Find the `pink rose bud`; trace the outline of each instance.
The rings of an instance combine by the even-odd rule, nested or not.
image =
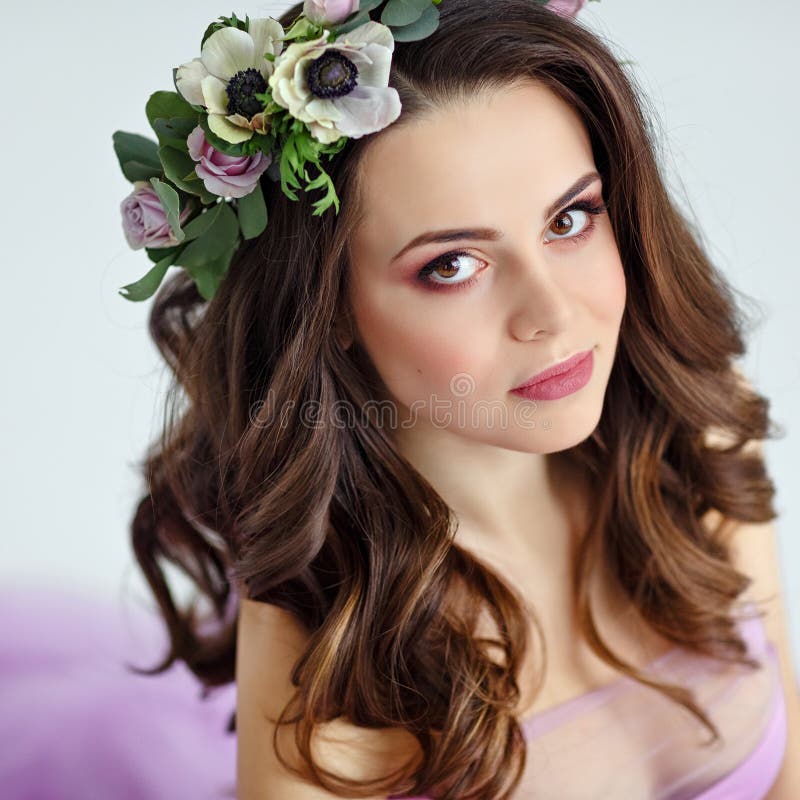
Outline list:
[[[581,11],[585,4],[586,0],[549,0],[545,7],[565,17],[575,17]]]
[[[323,27],[329,27],[342,22],[349,16],[359,10],[359,0],[304,0],[303,15],[316,25]]]
[[[123,230],[129,246],[134,249],[170,247],[179,243],[174,236],[167,220],[165,211],[157,194],[150,183],[146,181],[135,181],[134,191],[121,202]],[[181,226],[192,210],[186,206],[179,216]]]
[[[189,136],[187,140],[189,154],[194,161],[198,162],[195,171],[198,177],[202,179],[206,189],[213,194],[224,197],[240,198],[251,193],[255,188],[261,176],[271,164],[272,157],[260,151],[253,155],[241,156],[232,156],[224,154],[209,144],[202,128],[198,125]]]

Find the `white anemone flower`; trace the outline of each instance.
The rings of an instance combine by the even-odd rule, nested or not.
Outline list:
[[[331,43],[327,42],[328,33],[310,41],[291,43],[274,64],[274,70],[268,81],[275,102],[288,110],[292,116],[306,123],[313,137],[324,144],[335,142],[340,136],[355,138],[378,131],[395,121],[400,113],[401,105],[397,89],[387,86],[394,43],[390,28],[371,19]]]
[[[265,53],[278,56],[282,49],[284,32],[280,22],[272,18],[250,20],[248,32],[232,27],[221,28],[208,37],[202,47],[201,56],[179,67],[176,76],[176,85],[179,92],[189,103],[205,107],[209,113],[209,128],[219,137],[230,143],[237,143],[251,139],[254,132],[266,133],[269,125],[268,117],[263,112],[263,104],[253,95],[267,91],[267,82],[273,71],[273,62],[264,57]]]

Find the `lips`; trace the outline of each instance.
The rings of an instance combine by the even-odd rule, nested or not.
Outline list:
[[[513,391],[530,386],[574,369],[578,364],[591,354],[591,349],[577,353],[573,356],[538,373],[533,376],[520,385],[511,390]]]

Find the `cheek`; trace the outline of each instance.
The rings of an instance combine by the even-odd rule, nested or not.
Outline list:
[[[473,328],[465,329],[447,318],[445,313],[432,313],[432,305],[427,299],[423,307],[409,302],[399,307],[395,297],[394,303],[384,302],[379,298],[362,295],[354,298],[353,305],[356,324],[361,342],[390,392],[402,402],[407,403],[436,394],[440,397],[448,394],[454,377],[462,373],[471,373],[476,363],[480,363],[480,349],[487,341]]]
[[[619,325],[623,314],[626,300],[626,284],[624,270],[616,244],[612,241],[598,256],[598,261],[602,266],[597,275],[597,280],[592,282],[589,304],[596,318],[614,327]]]

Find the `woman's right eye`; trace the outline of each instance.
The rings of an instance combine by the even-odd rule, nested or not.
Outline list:
[[[471,273],[467,267],[467,277],[459,280],[449,280],[464,274],[465,270],[462,264],[466,261],[478,262],[482,260],[464,251],[453,251],[437,257],[419,271],[418,278],[421,282],[436,290],[459,289],[472,285],[477,281],[476,274],[481,268],[473,269]],[[434,275],[444,277],[444,281],[430,276]]]

